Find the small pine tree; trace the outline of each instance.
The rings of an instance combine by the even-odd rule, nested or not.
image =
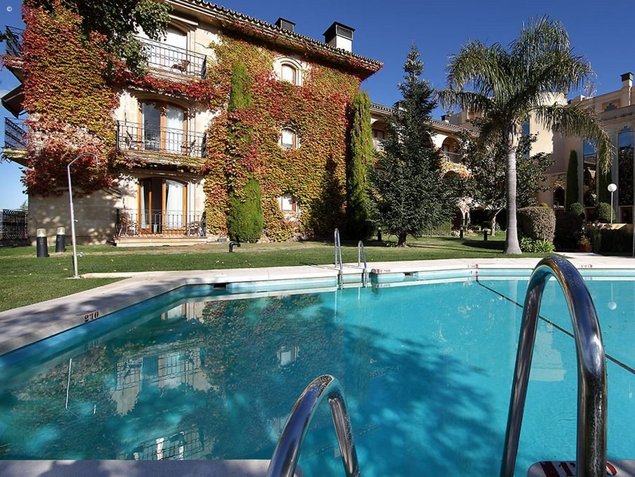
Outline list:
[[[565,206],[566,210],[569,210],[572,204],[578,202],[579,189],[578,188],[578,166],[577,153],[573,149],[570,153],[569,162],[567,172],[567,179],[565,201]]]
[[[407,234],[420,235],[423,231],[433,229],[444,221],[449,219],[454,207],[448,188],[444,186],[440,169],[440,155],[432,140],[431,114],[436,105],[434,91],[427,81],[420,79],[423,67],[418,50],[413,46],[404,65],[404,80],[399,87],[403,98],[396,103],[388,125],[388,136],[384,144],[384,154],[380,156],[373,172],[373,180],[378,221],[384,225],[390,233],[397,235],[399,246],[405,246]]]
[[[368,192],[368,173],[373,155],[373,147],[369,96],[364,92],[358,92],[352,102],[352,123],[350,137],[350,151],[346,182],[347,190],[347,216],[348,222],[347,227],[348,235],[352,238],[358,240],[367,238],[372,231],[370,221],[370,206]]]
[[[230,239],[240,242],[256,242],[262,234],[263,228],[263,215],[261,201],[261,190],[259,182],[254,179],[250,179],[244,187],[243,199],[234,194],[230,194],[230,212],[228,218],[228,227]]]

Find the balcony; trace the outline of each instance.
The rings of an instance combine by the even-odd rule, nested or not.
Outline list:
[[[172,46],[146,38],[136,37],[143,44],[147,57],[147,65],[151,68],[159,69],[168,72],[193,76],[204,78],[206,75],[206,56],[202,54],[194,52],[181,48]]]
[[[5,134],[4,149],[19,150],[26,149],[26,128],[23,121],[5,118]]]
[[[190,131],[186,132],[182,129],[144,127],[143,124],[124,121],[117,121],[117,148],[121,151],[135,151],[153,153],[171,154],[176,155],[195,158],[201,158],[205,157],[206,144],[206,135]]]
[[[141,238],[153,236],[172,237],[183,237],[200,238],[206,235],[204,220],[201,213],[193,213],[175,209],[168,209],[164,207],[149,209],[125,209],[117,210],[116,233],[116,238],[131,237],[137,237]]]
[[[9,55],[18,57],[21,56],[22,30],[14,27],[7,26],[5,31],[6,37],[6,54]]]
[[[446,151],[442,151],[442,154],[445,159],[450,162],[454,164],[461,164],[461,155],[458,153]]]

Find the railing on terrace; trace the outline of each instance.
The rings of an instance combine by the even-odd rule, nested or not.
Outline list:
[[[132,237],[158,235],[200,237],[204,237],[206,233],[205,228],[205,221],[201,212],[184,212],[180,210],[164,209],[117,209],[116,234],[119,237]]]
[[[4,145],[5,149],[26,149],[26,128],[23,122],[24,121],[5,118],[5,136]]]
[[[457,164],[461,164],[461,155],[457,153],[445,151],[442,151],[443,157],[450,162]]]
[[[6,35],[6,54],[13,56],[21,56],[22,30],[14,27],[7,26],[5,31]]]
[[[186,132],[182,129],[172,128],[167,128],[145,127],[143,124],[124,121],[118,121],[117,124],[118,131],[117,136],[117,148],[122,151],[143,151],[176,154],[184,156],[201,158],[205,156],[206,142],[206,135],[190,131]]]
[[[156,41],[146,38],[136,37],[143,44],[147,57],[147,64],[151,67],[196,76],[203,78],[206,76],[206,57],[205,55]]]

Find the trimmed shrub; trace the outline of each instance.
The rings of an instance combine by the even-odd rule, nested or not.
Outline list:
[[[539,207],[526,207],[518,210],[517,214],[519,233],[521,237],[527,237],[534,240],[540,240],[553,241],[556,221],[554,212],[551,208]]]
[[[594,220],[603,223],[611,223],[611,214],[615,219],[615,214],[612,210],[610,204],[605,202],[600,202],[596,207],[594,213]]]
[[[260,184],[254,179],[250,179],[245,186],[243,199],[235,194],[230,194],[230,210],[227,221],[228,225],[228,232],[230,239],[240,242],[256,242],[262,234],[263,228],[263,214],[261,200],[261,193]]]
[[[520,241],[520,245],[522,252],[527,253],[552,253],[555,249],[554,245],[551,241],[545,240],[535,240],[528,237],[522,237]]]
[[[578,242],[583,233],[583,226],[584,222],[581,216],[572,211],[557,215],[554,242],[556,249],[560,251],[567,250],[576,250]]]
[[[578,180],[578,163],[576,151],[572,150],[570,154],[566,178],[565,205],[568,211],[572,204],[577,202],[579,193]]]
[[[626,254],[630,255],[632,252],[633,238],[631,230],[625,227],[618,228],[620,229],[602,228],[593,228],[591,231],[591,236],[594,252],[605,254]]]
[[[580,217],[584,220],[586,216],[586,212],[585,208],[582,204],[578,202],[573,202],[575,203],[572,203],[568,210],[576,215]]]

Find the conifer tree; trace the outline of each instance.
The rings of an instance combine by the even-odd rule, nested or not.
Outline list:
[[[347,229],[349,237],[358,240],[366,238],[371,234],[370,220],[370,206],[368,194],[368,173],[374,152],[372,138],[370,107],[370,100],[366,92],[358,92],[355,96],[352,103],[352,124],[350,136],[350,158],[347,168],[347,212],[348,224]]]
[[[379,222],[385,226],[388,231],[398,236],[398,246],[405,246],[407,234],[418,235],[437,226],[445,220],[449,220],[453,205],[450,195],[443,182],[440,170],[441,157],[432,140],[431,114],[436,105],[434,91],[427,81],[420,78],[423,68],[417,48],[413,45],[404,65],[404,80],[399,86],[403,98],[395,104],[388,125],[388,135],[384,145],[384,152],[378,159],[373,173],[374,193]]]

